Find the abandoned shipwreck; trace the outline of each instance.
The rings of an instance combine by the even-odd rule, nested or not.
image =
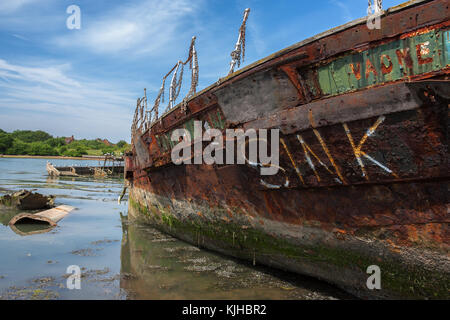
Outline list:
[[[450,61],[449,2],[444,0],[422,1],[409,2],[383,11],[378,1],[373,7],[380,28],[372,28],[365,17],[300,42],[236,71],[244,52],[245,24],[250,12],[246,10],[232,59],[230,74],[200,92],[195,92],[198,76],[197,54],[193,37],[187,61],[179,61],[163,79],[163,84],[153,107],[148,108],[146,94],[138,102],[132,126],[132,150],[125,158],[125,175],[129,190],[129,214],[190,243],[239,258],[325,280],[363,298],[450,298],[450,282],[448,180],[448,107],[450,100],[449,67]],[[226,129],[279,129],[279,163],[276,175],[261,175],[261,167],[272,166],[260,161],[241,164],[174,164],[170,154],[177,142],[171,140],[175,129],[185,128],[194,144],[195,121],[201,121],[203,128],[216,128],[225,136]],[[188,63],[191,71],[192,81],[188,95],[178,104],[173,103],[180,91],[182,69]],[[376,265],[381,272],[381,289],[368,286],[368,267]],[[166,78],[172,74],[168,108],[159,116]]]

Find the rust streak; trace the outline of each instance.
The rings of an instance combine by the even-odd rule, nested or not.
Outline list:
[[[291,66],[287,65],[284,65],[279,68],[288,76],[288,77],[291,82],[295,87],[297,90],[299,98],[301,101],[305,100],[305,95],[303,89],[303,87],[298,77],[298,73]]]

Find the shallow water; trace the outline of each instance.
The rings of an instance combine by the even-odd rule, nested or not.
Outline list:
[[[0,207],[0,299],[337,299],[350,297],[341,291],[325,283],[309,278],[251,265],[203,250],[175,239],[148,226],[128,221],[126,197],[120,206],[117,201],[124,181],[117,178],[100,179],[63,177],[54,179],[48,177],[45,169],[46,159],[26,159],[0,158],[0,194],[23,189],[32,189],[43,194],[56,196],[55,205],[65,204],[77,208],[50,230],[40,227],[24,226],[19,230],[13,230],[8,225],[9,220],[19,212]],[[69,275],[66,271],[69,265],[78,265],[81,270],[81,289],[68,289],[66,283]],[[55,166],[80,165],[98,165],[98,161],[50,160]],[[31,231],[36,232],[29,235],[21,235]]]

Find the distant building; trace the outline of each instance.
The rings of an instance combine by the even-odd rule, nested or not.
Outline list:
[[[113,144],[106,139],[103,139],[103,140],[99,138],[97,138],[96,141],[100,142],[108,146],[110,146]]]
[[[73,135],[70,137],[65,137],[65,143],[66,145],[69,144],[75,140]]]

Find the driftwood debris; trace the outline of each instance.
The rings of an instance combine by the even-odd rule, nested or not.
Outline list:
[[[50,176],[58,177],[59,176],[78,176],[74,167],[70,167],[70,170],[62,170],[64,171],[59,170],[53,166],[50,162],[47,162],[46,167],[47,171]]]
[[[33,210],[49,208],[53,207],[54,201],[54,196],[46,196],[38,193],[34,193],[30,191],[26,190],[22,190],[17,192],[0,197],[0,204],[2,205],[11,207],[23,210]]]
[[[30,213],[21,213],[15,216],[10,220],[9,225],[15,225],[21,223],[31,224],[36,223],[41,223],[48,224],[51,226],[56,226],[58,221],[60,221],[64,217],[71,211],[75,208],[70,206],[62,205],[57,207],[34,214]]]
[[[109,174],[106,171],[101,168],[94,168],[94,176],[99,177],[105,177]]]
[[[118,204],[122,203],[121,202],[121,201],[126,193],[126,191],[128,187],[128,185],[125,185],[123,188],[122,192],[121,193],[118,198]]]
[[[77,177],[84,176],[105,177],[112,176],[119,176],[123,175],[124,169],[124,165],[114,165],[114,161],[112,166],[106,166],[106,160],[103,166],[75,166],[57,167],[53,166],[50,162],[47,162],[46,168],[48,175],[52,177],[67,176]]]

